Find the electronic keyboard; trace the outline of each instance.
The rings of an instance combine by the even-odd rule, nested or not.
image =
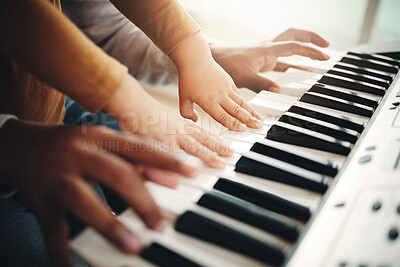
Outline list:
[[[244,132],[232,132],[227,130],[221,134],[230,144],[235,152],[232,157],[225,159],[227,166],[224,170],[204,169],[196,179],[182,179],[181,184],[174,190],[149,182],[145,184],[170,224],[163,233],[155,232],[146,228],[130,208],[118,216],[119,220],[141,238],[146,245],[141,255],[123,255],[90,227],[70,242],[73,250],[93,266],[121,267],[136,266],[308,266],[372,266],[389,267],[400,266],[400,90],[399,74],[400,60],[386,55],[356,52],[333,52],[328,62],[314,62],[308,59],[298,59],[295,64],[309,68],[312,72],[290,69],[276,81],[282,87],[282,94],[263,91],[248,102],[265,118],[262,129],[248,129]]]

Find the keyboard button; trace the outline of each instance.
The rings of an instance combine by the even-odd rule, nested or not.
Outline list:
[[[324,193],[328,187],[328,179],[322,175],[302,168],[289,163],[253,152],[248,152],[242,156],[236,164],[235,171],[246,174],[294,186],[304,189],[319,193]]]
[[[354,52],[348,52],[348,55],[356,56],[361,58],[370,59],[387,63],[388,64],[400,67],[400,61],[389,57],[377,54],[358,53]]]
[[[219,191],[211,191],[204,194],[197,203],[199,205],[248,224],[276,235],[290,241],[296,241],[298,234],[298,225],[288,222],[288,220],[281,216],[275,213],[260,207],[256,205],[241,199]]]
[[[363,105],[368,106],[375,109],[378,107],[378,101],[361,96],[356,93],[349,92],[348,90],[336,88],[321,84],[317,84],[312,86],[309,90],[309,92],[314,92],[338,98],[356,103]]]
[[[342,127],[354,130],[360,133],[363,131],[364,127],[365,126],[361,123],[357,122],[345,117],[332,114],[328,114],[325,112],[321,111],[316,108],[310,107],[303,107],[299,104],[295,104],[287,111],[294,113],[314,118],[334,124],[339,126]]]
[[[330,96],[314,92],[310,92],[303,95],[300,99],[301,102],[309,103],[328,108],[342,111],[358,115],[364,116],[369,118],[372,117],[374,109],[366,106],[349,101]]]
[[[358,138],[358,134],[356,131],[350,130],[343,128],[337,126],[326,122],[300,115],[295,113],[288,112],[283,114],[279,120],[280,121],[307,129],[328,135],[340,140],[346,141],[354,144]]]
[[[324,159],[311,153],[307,152],[303,149],[292,147],[285,146],[283,149],[281,143],[266,139],[256,142],[249,150],[263,155],[272,157],[277,159],[284,160],[289,163],[303,168],[309,170],[333,177],[337,174],[338,170],[337,165],[332,162],[332,161]]]
[[[365,82],[379,86],[383,87],[387,89],[389,88],[390,84],[390,82],[371,76],[356,73],[351,71],[341,69],[331,68],[327,73],[356,80]]]
[[[348,142],[339,140],[333,137],[313,131],[312,131],[296,126],[281,122],[277,122],[277,124],[273,125],[268,132],[267,137],[268,139],[281,142],[315,149],[338,154],[347,156],[350,152],[352,145]]]
[[[377,70],[386,72],[394,74],[397,74],[398,70],[398,68],[392,65],[383,62],[375,61],[377,60],[363,59],[355,56],[349,55],[344,57],[339,61],[346,63],[355,65],[360,67],[376,69]]]
[[[311,214],[310,209],[307,207],[294,202],[256,188],[224,178],[220,178],[214,186],[214,189],[221,191],[241,199],[249,202],[266,209],[301,221],[306,222],[310,218]]]
[[[280,265],[284,259],[284,254],[282,250],[270,244],[268,244],[253,237],[236,230],[212,219],[204,216],[192,211],[186,211],[176,220],[175,229],[180,232],[200,239],[235,251],[269,264]]]
[[[184,257],[164,246],[158,243],[154,242],[144,249],[142,251],[140,254],[141,257],[159,266],[171,267],[180,266],[196,267],[200,267],[202,266]]]
[[[388,81],[390,84],[393,80],[393,74],[390,74],[386,72],[382,72],[378,70],[368,68],[358,67],[358,66],[342,62],[338,62],[332,67],[339,69],[347,70],[361,74],[363,74],[379,78]]]
[[[324,84],[336,86],[346,88],[357,91],[364,92],[380,96],[382,96],[385,94],[385,90],[383,87],[363,82],[358,81],[351,79],[330,74],[326,74],[317,82]]]

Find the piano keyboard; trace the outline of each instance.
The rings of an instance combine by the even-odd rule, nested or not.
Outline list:
[[[400,61],[386,56],[350,52],[346,54],[338,53],[328,62],[311,65],[305,61],[303,66],[312,68],[313,72],[290,69],[278,82],[282,86],[283,95],[263,91],[249,102],[260,113],[266,117],[262,129],[250,129],[242,133],[227,131],[222,134],[236,152],[232,157],[225,159],[227,167],[220,171],[205,168],[196,179],[182,179],[182,183],[174,190],[149,182],[145,184],[171,224],[163,234],[147,229],[130,208],[119,216],[120,220],[148,245],[139,256],[121,254],[92,229],[87,229],[71,242],[72,249],[94,266],[290,266],[400,266],[400,241],[398,237],[400,229],[400,116],[398,110],[400,99],[400,87],[397,73],[400,67]]]

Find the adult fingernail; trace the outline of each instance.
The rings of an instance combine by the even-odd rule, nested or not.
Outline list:
[[[280,89],[276,87],[270,87],[270,90],[271,92],[280,93]]]
[[[129,253],[137,253],[141,251],[143,247],[143,245],[139,239],[129,231],[124,228],[121,228],[117,233],[119,239],[121,240],[124,250]]]
[[[327,54],[323,53],[325,59],[329,59],[331,57]]]
[[[155,231],[162,232],[164,231],[168,224],[163,220],[162,220],[157,223],[156,224],[153,228]]]

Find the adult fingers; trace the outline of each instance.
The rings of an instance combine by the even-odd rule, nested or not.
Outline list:
[[[155,183],[171,188],[176,188],[179,184],[180,180],[180,176],[173,172],[166,171],[151,167],[145,166],[143,166],[143,175],[149,180]]]
[[[46,208],[46,211],[41,213],[39,211],[39,219],[41,226],[42,232],[47,244],[48,253],[50,261],[54,266],[71,267],[73,266],[69,256],[70,252],[69,251],[67,236],[67,227],[65,222],[64,217],[60,210],[56,210],[53,206],[53,209]]]
[[[112,135],[103,135],[100,141],[111,144],[116,144],[107,146],[108,150],[123,157],[130,162],[149,165],[161,169],[173,171],[185,176],[192,177],[196,176],[198,172],[198,169],[183,162],[172,152],[168,152],[170,148],[160,143],[153,140],[147,139],[130,134],[114,134]]]
[[[130,206],[132,206],[139,216],[149,228],[160,230],[163,224],[162,216],[160,211],[156,204],[144,185],[144,180],[135,167],[125,160],[110,153],[87,153],[85,163],[84,176],[95,177],[99,182],[104,184],[118,193],[125,199]]]
[[[133,234],[119,222],[115,218],[106,207],[88,184],[79,177],[74,175],[70,175],[57,184],[61,187],[57,191],[63,205],[83,221],[95,229],[119,249],[126,253],[137,253],[142,249],[142,245],[138,238]]]
[[[224,164],[223,163],[219,158],[219,157],[212,153],[209,149],[198,142],[192,137],[188,135],[180,135],[178,138],[178,143],[183,150],[192,155],[199,158],[210,167],[220,169],[224,168]]]
[[[267,90],[272,92],[281,93],[281,91],[279,85],[273,81],[257,74],[256,73],[248,72],[246,76],[247,76],[246,81],[246,87],[257,93],[258,93],[263,90]]]
[[[287,41],[289,42],[284,42],[276,44],[272,46],[264,48],[268,50],[272,48],[275,55],[279,57],[280,56],[284,56],[299,55],[303,56],[308,57],[315,60],[325,60],[329,59],[329,55],[326,54],[316,49],[300,43],[295,41]]]
[[[227,98],[221,103],[223,108],[231,115],[237,118],[243,123],[247,125],[252,128],[257,128],[257,129],[262,127],[262,122],[254,117],[245,109],[241,106],[235,102],[229,97],[225,97]]]
[[[198,120],[198,115],[196,111],[194,110],[193,103],[190,99],[180,99],[180,113],[184,118],[189,119],[195,122]]]
[[[219,103],[214,103],[216,104],[208,105],[203,105],[202,107],[206,113],[207,112],[213,119],[220,123],[227,128],[233,131],[243,131],[246,129],[246,125],[242,124],[239,120],[229,114],[223,109]]]
[[[304,67],[294,65],[281,62],[278,62],[275,67],[273,71],[284,72],[288,69],[291,68],[293,68],[306,71],[312,71],[311,69]]]
[[[292,28],[287,30],[278,36],[273,40],[274,42],[287,41],[293,40],[295,41],[306,42],[310,42],[316,45],[321,47],[325,47],[329,46],[329,42],[316,33],[311,31],[304,30],[300,29]]]
[[[187,133],[188,133],[195,139],[203,145],[210,149],[212,151],[216,152],[221,156],[230,156],[233,154],[233,150],[232,150],[224,143],[223,139],[211,134],[203,132],[201,128],[196,125],[189,125],[185,128]]]

